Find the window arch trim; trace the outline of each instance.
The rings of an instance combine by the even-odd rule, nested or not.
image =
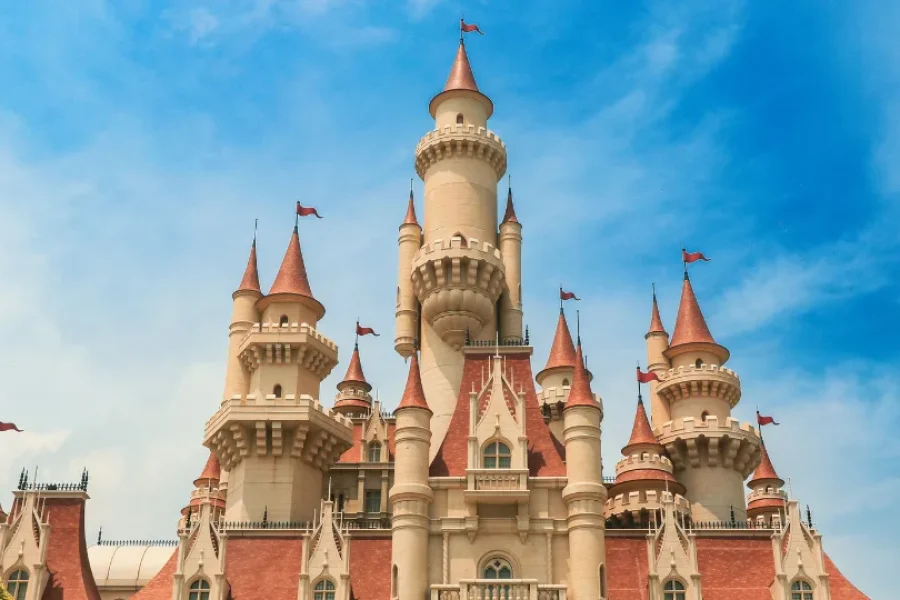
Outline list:
[[[504,438],[498,436],[494,436],[486,441],[482,446],[480,451],[481,467],[487,469],[507,469],[511,468],[512,451],[512,446],[509,441]]]

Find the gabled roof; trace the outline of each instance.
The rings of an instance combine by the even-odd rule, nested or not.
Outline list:
[[[685,274],[679,308],[674,331],[670,344],[670,348],[684,344],[701,342],[717,344],[711,334],[694,293],[689,277]]]
[[[236,291],[248,291],[261,292],[258,270],[257,261],[256,239],[254,238],[251,248],[246,268],[242,279]]]
[[[646,411],[642,400],[639,399],[633,424],[631,435],[629,441],[622,450],[623,456],[629,456],[632,451],[642,446],[652,446],[657,447],[661,450],[662,448],[652,431]]]
[[[286,252],[269,294],[294,294],[314,298],[309,283],[308,277],[303,258],[299,240],[298,230],[295,226]]]
[[[548,359],[543,371],[561,367],[573,368],[576,361],[576,354],[574,345],[568,325],[563,311],[561,308],[559,316],[556,330]]]
[[[46,497],[44,506],[45,514],[50,526],[46,562],[50,578],[41,600],[60,600],[64,595],[59,591],[64,590],[66,600],[101,600],[91,569],[86,545],[85,526],[85,500],[81,498],[58,498]]]

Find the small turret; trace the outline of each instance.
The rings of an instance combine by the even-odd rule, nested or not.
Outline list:
[[[503,220],[500,225],[498,241],[506,274],[506,284],[502,292],[500,300],[500,336],[503,341],[510,342],[523,342],[523,316],[521,292],[522,286],[521,270],[522,266],[522,227],[515,215],[511,186],[508,190],[506,210]]]
[[[193,483],[195,488],[192,492],[189,504],[183,508],[181,512],[184,518],[182,528],[189,523],[198,521],[202,505],[207,502],[211,505],[211,521],[217,521],[224,512],[226,504],[224,491],[220,489],[219,485],[222,473],[219,461],[214,452],[211,451],[208,459],[200,475]]]
[[[748,497],[747,513],[751,520],[770,526],[784,523],[787,507],[787,495],[782,488],[784,482],[775,471],[764,443],[761,446],[760,462],[747,484],[751,491]]]
[[[231,322],[229,328],[229,347],[226,365],[226,376],[223,394],[223,401],[235,396],[244,395],[248,392],[249,380],[249,374],[239,359],[239,346],[241,341],[259,319],[259,313],[256,307],[257,302],[262,296],[260,289],[257,261],[257,243],[254,235],[246,268],[239,286],[232,295],[233,303]]]
[[[563,410],[570,392],[576,358],[575,348],[563,309],[560,309],[556,330],[546,365],[536,376],[535,380],[541,388],[540,399],[545,420],[549,420],[549,426],[551,431],[558,440],[563,440]]]
[[[335,399],[334,411],[348,416],[368,413],[372,407],[372,398],[370,394],[372,387],[366,380],[361,364],[358,344],[356,344],[345,376],[341,382],[337,384],[338,393]]]
[[[278,272],[269,292],[258,304],[264,322],[281,324],[288,323],[308,324],[314,326],[325,314],[325,307],[316,300],[311,290],[299,240],[298,228],[295,224],[289,244]]]
[[[665,356],[670,359],[673,369],[683,365],[693,364],[695,355],[705,363],[724,365],[727,361],[730,355],[727,349],[717,343],[711,334],[692,287],[689,276],[685,272],[680,304],[673,335]]]
[[[670,367],[670,363],[664,354],[669,346],[669,337],[664,327],[660,316],[656,293],[654,285],[652,300],[651,320],[649,329],[645,336],[648,360],[648,370],[655,373],[659,376],[663,376]],[[658,427],[671,419],[668,403],[658,397],[657,391],[658,381],[651,381],[649,386],[651,415],[653,424]]]
[[[414,340],[421,336],[418,330],[419,316],[419,304],[413,286],[411,277],[412,261],[421,246],[422,234],[422,229],[417,220],[415,209],[413,192],[411,183],[408,206],[405,218],[399,228],[398,251],[398,275],[397,304],[395,316],[396,324],[395,349],[403,358],[408,358],[414,351]]]

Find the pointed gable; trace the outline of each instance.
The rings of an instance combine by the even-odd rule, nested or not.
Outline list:
[[[294,294],[314,298],[310,286],[300,245],[297,226],[295,226],[290,242],[276,277],[268,295],[279,294]]]
[[[698,342],[716,344],[715,340],[711,334],[694,293],[689,277],[685,275],[680,303],[674,331],[669,348],[679,345]]]

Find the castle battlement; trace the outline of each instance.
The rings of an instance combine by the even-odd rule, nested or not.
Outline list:
[[[782,500],[786,504],[788,500],[788,494],[783,490],[775,488],[771,488],[769,489],[758,489],[750,492],[747,497],[748,503],[759,500],[767,500],[771,499],[778,500]]]
[[[424,179],[426,171],[434,164],[446,158],[459,157],[476,157],[488,162],[496,172],[498,181],[506,171],[507,157],[505,145],[497,134],[483,127],[477,127],[471,124],[457,124],[430,131],[421,138],[416,148],[415,168],[418,175]]]
[[[720,425],[718,417],[710,416],[704,421],[689,417],[667,422],[654,432],[660,442],[665,448],[677,470],[690,468],[715,467],[734,468],[745,479],[759,463],[761,439],[757,430],[748,423],[742,423],[730,417],[726,418],[725,423]]]
[[[494,256],[498,261],[502,259],[499,249],[487,242],[482,243],[477,239],[473,238],[466,241],[460,238],[452,238],[448,240],[437,239],[430,243],[423,244],[414,257],[413,262],[414,264],[418,262],[422,256],[454,250],[465,250],[487,254]]]
[[[338,345],[312,326],[307,323],[286,323],[282,324],[274,322],[256,322],[244,337],[241,342],[242,348],[246,340],[255,334],[283,334],[287,333],[300,334],[304,334],[319,342],[336,353],[338,350]]]
[[[669,458],[656,453],[646,454],[648,453],[634,453],[620,460],[616,464],[615,469],[617,475],[624,472],[641,469],[652,469],[665,471],[670,473],[674,471],[674,466]]]
[[[551,386],[546,388],[541,389],[539,396],[538,395],[541,404],[553,404],[560,401],[565,402],[568,397],[570,390],[570,386]]]
[[[673,496],[671,492],[652,490],[636,491],[625,494],[619,494],[609,497],[605,504],[605,513],[607,518],[616,515],[621,515],[627,513],[636,513],[643,510],[652,511],[662,510],[665,501],[669,500],[674,501],[676,511],[686,515],[690,514],[691,507],[689,501],[678,493]]]
[[[663,371],[657,389],[659,395],[671,403],[690,397],[715,397],[727,402],[733,407],[737,405],[741,396],[740,379],[734,371],[725,367],[713,364],[702,364],[701,366],[689,365]]]
[[[662,427],[654,430],[655,435],[659,438],[667,437],[678,434],[697,432],[703,432],[710,434],[730,432],[747,434],[759,438],[758,430],[749,423],[742,423],[738,420],[730,417],[726,418],[725,423],[720,426],[718,416],[710,415],[704,420],[698,420],[693,417],[686,417],[666,422]]]

